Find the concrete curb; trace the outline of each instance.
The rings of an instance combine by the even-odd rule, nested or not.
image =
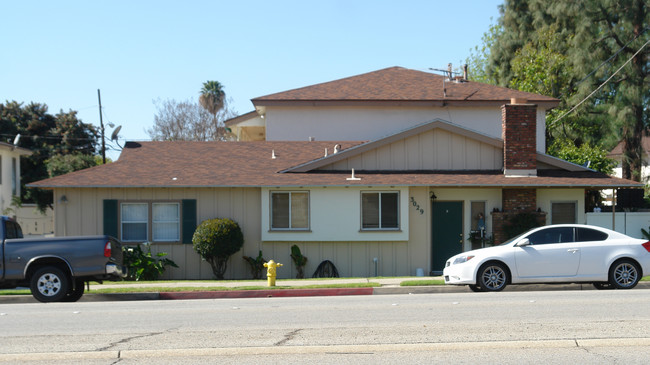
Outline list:
[[[361,295],[373,295],[373,288],[324,288],[322,289],[287,289],[265,290],[244,290],[222,291],[190,292],[161,292],[158,299],[165,300],[190,299],[206,299],[229,298],[252,298],[275,297],[295,297],[318,296],[338,296]]]
[[[214,291],[162,292],[147,292],[144,287],[142,293],[92,294],[92,292],[84,295],[79,301],[84,302],[119,301],[176,300],[207,299],[248,298],[293,297],[322,296],[378,295],[421,294],[460,293],[471,291],[465,286],[455,286],[438,285],[434,286],[391,286],[359,288],[280,289],[270,290],[248,290]],[[510,285],[504,291],[509,292],[534,291],[597,290],[590,284],[528,284],[526,285]],[[0,304],[25,303],[39,303],[30,295],[0,295]],[[639,282],[635,289],[650,289],[650,282]]]

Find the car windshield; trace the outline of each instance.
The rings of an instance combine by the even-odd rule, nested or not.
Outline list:
[[[531,231],[527,231],[514,237],[498,245],[499,246],[504,246],[509,244],[517,240],[523,236],[530,232]]]

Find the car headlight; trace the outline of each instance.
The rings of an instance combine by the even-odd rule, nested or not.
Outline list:
[[[456,258],[453,263],[454,265],[464,263],[470,260],[476,256],[470,255],[466,255],[468,256],[461,256]]]

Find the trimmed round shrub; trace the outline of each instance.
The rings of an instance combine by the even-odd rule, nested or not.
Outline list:
[[[192,241],[194,250],[204,259],[210,263],[213,272],[216,278],[221,280],[224,279],[224,275],[229,258],[235,253],[239,251],[243,245],[244,241],[242,232],[238,224],[233,220],[226,218],[216,218],[204,221],[199,225],[194,233]]]

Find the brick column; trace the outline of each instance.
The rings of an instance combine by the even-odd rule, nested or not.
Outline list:
[[[536,193],[536,189],[532,188],[517,188],[513,189],[502,189],[502,211],[498,212],[492,212],[492,226],[494,242],[496,244],[502,243],[510,237],[506,237],[504,228],[515,215],[522,213],[529,213],[535,215],[539,225],[544,225],[546,221],[546,212],[537,212]]]
[[[504,143],[504,174],[507,176],[536,176],[536,114],[537,106],[533,104],[516,104],[514,99],[512,104],[507,104],[502,106],[502,132]]]

